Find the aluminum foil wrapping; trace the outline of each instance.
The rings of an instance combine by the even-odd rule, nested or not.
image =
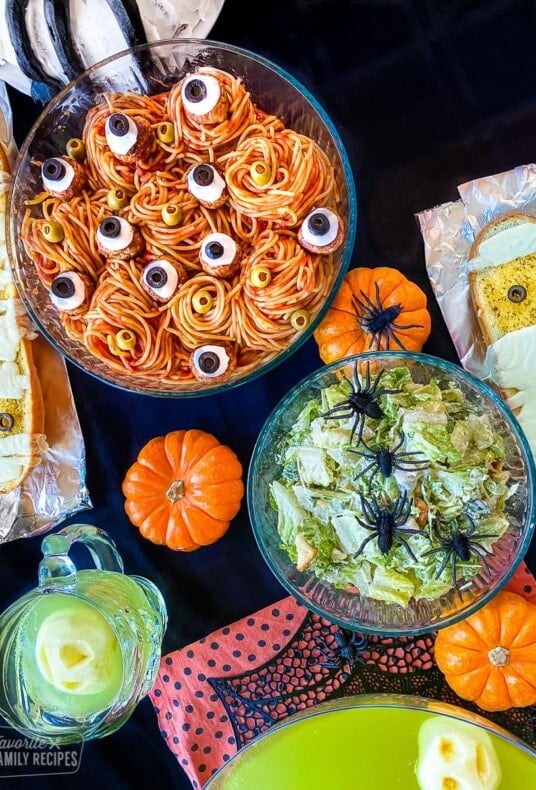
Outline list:
[[[483,227],[506,213],[518,211],[536,216],[536,163],[519,166],[511,170],[464,183],[458,187],[459,200],[446,203],[421,212],[417,216],[424,242],[426,269],[437,301],[463,367],[477,377],[490,383],[486,362],[486,349],[471,300],[467,270],[467,261],[470,249],[476,235]]]
[[[60,523],[69,516],[92,506],[85,482],[85,447],[64,360],[37,331],[31,333],[33,355],[43,395],[45,411],[45,436],[48,449],[44,452],[41,462],[31,470],[21,486],[6,494],[0,496],[0,543],[44,533]],[[12,134],[12,121],[11,110],[4,83],[0,80],[0,142],[12,163],[16,152]],[[0,179],[0,191],[8,188],[7,178]]]

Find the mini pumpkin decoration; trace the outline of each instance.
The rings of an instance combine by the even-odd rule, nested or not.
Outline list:
[[[482,709],[488,711],[501,711],[516,707],[525,707],[536,703],[536,607],[514,592],[502,591],[475,613],[456,624],[439,631],[435,644],[435,659],[449,686],[463,699],[473,701]]]
[[[153,438],[141,449],[135,462],[128,470],[123,481],[122,490],[125,497],[125,510],[130,520],[145,538],[156,544],[164,544],[171,549],[189,552],[213,543],[223,536],[239,510],[244,492],[241,464],[233,450],[222,444],[211,434],[195,429],[173,431],[164,436]]]
[[[389,267],[368,268],[359,267],[348,271],[332,304],[314,333],[321,359],[327,363],[358,353],[377,350],[395,350],[420,351],[430,334],[431,322],[425,293],[414,283],[406,278],[399,270]]]

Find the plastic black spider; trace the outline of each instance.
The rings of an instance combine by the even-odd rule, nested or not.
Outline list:
[[[438,553],[445,552],[443,560],[436,574],[436,578],[441,577],[450,559],[452,581],[454,585],[459,590],[456,567],[457,561],[467,562],[474,553],[481,559],[486,571],[490,574],[490,568],[486,557],[494,554],[478,541],[498,537],[498,534],[476,534],[476,523],[466,509],[460,515],[467,522],[468,526],[464,531],[456,520],[454,530],[451,522],[445,525],[449,532],[446,536],[436,523],[433,527],[434,533],[440,542],[439,546],[428,550],[423,553],[423,557]]]
[[[324,667],[330,669],[340,669],[347,662],[351,667],[357,662],[362,660],[361,656],[369,647],[369,640],[366,635],[341,629],[341,631],[334,634],[334,638],[336,646],[335,655],[331,658],[327,658],[320,662]]]
[[[360,291],[362,299],[353,296],[354,305],[359,322],[363,329],[372,335],[370,346],[371,350],[389,350],[391,341],[401,349],[405,351],[405,347],[397,336],[396,331],[423,327],[418,324],[397,324],[396,320],[402,311],[402,306],[398,304],[384,308],[380,297],[379,284],[375,283],[376,298],[373,302],[365,292]]]
[[[405,440],[405,436],[402,431],[400,441],[390,449],[387,447],[381,447],[377,449],[373,449],[361,438],[361,443],[365,449],[360,451],[358,448],[350,448],[350,451],[370,460],[370,463],[360,472],[360,476],[365,475],[369,470],[373,469],[369,483],[371,483],[375,476],[380,472],[384,478],[390,477],[394,469],[398,469],[404,471],[420,471],[429,468],[429,462],[425,459],[421,460],[410,456],[422,455],[421,451],[403,452],[399,452]]]
[[[354,363],[353,380],[351,380],[343,373],[344,377],[351,387],[351,392],[347,398],[334,406],[321,416],[327,419],[345,419],[354,416],[354,421],[350,437],[350,443],[357,432],[359,442],[363,433],[365,418],[379,419],[384,415],[379,403],[380,397],[385,394],[398,394],[401,389],[379,389],[380,380],[384,372],[382,369],[372,381],[370,374],[370,362],[366,363],[365,384],[363,388],[359,377],[357,367],[357,362]]]
[[[410,529],[403,526],[407,521],[411,513],[412,504],[413,500],[407,498],[407,491],[401,496],[386,506],[376,498],[369,502],[360,494],[364,519],[357,518],[358,523],[366,529],[371,531],[371,535],[364,539],[360,546],[353,556],[358,557],[370,541],[377,538],[379,548],[382,554],[388,554],[396,540],[404,545],[412,559],[416,562],[417,558],[405,539],[404,535],[421,533],[420,529]]]

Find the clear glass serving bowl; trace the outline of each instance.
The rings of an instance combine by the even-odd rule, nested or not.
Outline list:
[[[255,538],[264,560],[280,582],[298,601],[327,619],[353,631],[395,636],[431,632],[452,624],[470,615],[492,598],[508,581],[525,555],[534,532],[536,514],[534,494],[535,466],[526,438],[512,413],[493,390],[458,366],[430,355],[406,352],[369,352],[334,362],[315,371],[295,386],[279,403],[268,418],[260,433],[253,452],[248,474],[247,490],[249,514]],[[353,586],[341,589],[319,579],[312,568],[299,571],[284,549],[277,529],[278,515],[274,507],[270,487],[272,482],[281,478],[283,467],[280,452],[281,443],[295,424],[302,409],[311,400],[320,400],[320,389],[341,381],[343,375],[352,381],[356,364],[363,373],[369,364],[371,382],[380,371],[407,365],[415,382],[427,383],[434,378],[442,389],[452,383],[461,389],[467,403],[476,406],[478,414],[488,414],[492,426],[504,439],[505,453],[503,469],[508,471],[514,493],[504,502],[504,514],[508,522],[507,530],[492,545],[493,554],[485,557],[488,569],[483,566],[468,584],[460,580],[460,591],[453,585],[450,590],[434,600],[412,597],[407,605],[379,600],[363,595]],[[452,554],[444,567],[444,574],[452,574]],[[462,524],[462,531],[468,532],[468,521]],[[477,526],[474,541],[483,530]],[[411,557],[403,555],[409,565]],[[447,553],[440,553],[441,560]]]
[[[523,741],[488,719],[451,704],[409,695],[376,694],[355,696],[324,702],[294,715],[269,729],[237,752],[231,759],[215,772],[205,786],[206,790],[231,790],[244,787],[260,790],[276,787],[280,790],[339,788],[389,787],[418,788],[415,770],[419,752],[419,729],[432,718],[443,733],[455,732],[462,724],[477,744],[485,736],[489,736],[502,774],[500,790],[512,790],[533,786],[536,781],[536,753]],[[473,771],[477,761],[470,747],[466,754],[458,753],[450,766],[452,773],[461,775],[461,765]],[[484,774],[487,761],[482,760],[481,769]]]
[[[30,316],[55,348],[73,363],[95,377],[125,390],[153,395],[173,397],[191,397],[213,394],[258,378],[285,360],[309,338],[327,310],[348,269],[354,245],[357,222],[357,203],[351,166],[342,141],[331,119],[315,97],[293,76],[261,56],[233,46],[206,40],[182,39],[142,45],[110,57],[83,73],[54,98],[35,123],[21,149],[15,167],[8,204],[8,250],[17,287]],[[334,254],[328,293],[307,327],[295,333],[284,348],[264,361],[235,369],[227,379],[217,382],[189,380],[167,383],[161,379],[118,370],[90,353],[84,344],[67,335],[21,239],[21,225],[30,200],[42,191],[39,163],[50,157],[63,155],[68,139],[81,136],[87,110],[102,100],[103,93],[132,91],[144,95],[154,95],[170,89],[186,74],[202,66],[212,66],[241,77],[255,104],[266,112],[278,116],[288,128],[312,138],[328,156],[340,195],[339,211],[346,225],[345,241]]]

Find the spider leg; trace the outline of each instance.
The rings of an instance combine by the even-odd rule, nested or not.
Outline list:
[[[493,556],[493,552],[489,551],[479,544],[471,542],[471,550],[481,558],[482,562],[488,573],[491,573],[491,569],[488,562],[486,555]]]
[[[384,369],[380,370],[371,386],[370,381],[369,363],[367,363],[367,373],[366,390],[370,396],[374,396],[377,398],[382,394],[390,390],[384,390],[377,392],[378,387],[381,379],[384,373]]]
[[[463,510],[463,517],[468,521],[469,527],[465,534],[469,539],[473,535],[476,529],[475,521],[469,513]]]
[[[378,516],[377,506],[375,507],[369,502],[365,499],[363,495],[360,495],[361,506],[365,516],[369,522],[374,522]]]
[[[438,553],[445,550],[445,546],[440,546],[424,551],[421,556],[424,557],[434,554]]]
[[[422,534],[422,530],[418,529],[414,529],[401,527],[397,527],[397,531],[406,534]]]
[[[365,475],[368,471],[376,465],[376,461],[372,460],[365,469],[362,470],[359,475],[360,477]],[[371,480],[372,482],[372,478],[371,476]]]
[[[400,543],[400,544],[404,546],[408,552],[410,556],[414,561],[415,562],[417,562],[417,558],[407,542],[404,538],[399,535],[397,530],[396,535]],[[414,531],[417,532],[417,530]]]
[[[400,463],[396,461],[392,461],[392,465],[396,468],[403,471],[421,471],[426,470],[429,466],[429,464],[422,465],[422,462],[415,460],[411,460],[409,459]],[[408,464],[412,464],[414,466],[403,466],[404,463]]]
[[[352,416],[353,412],[347,401],[341,401],[341,402],[332,407],[326,412],[321,416],[325,418],[330,417],[334,419],[341,419]],[[338,414],[336,413],[345,410],[349,410],[347,414]]]
[[[377,533],[374,532],[374,533],[364,539],[357,551],[353,554],[353,558],[357,558],[362,552],[367,544],[376,537]],[[373,529],[371,528],[369,527],[369,529]]]
[[[391,340],[402,350],[405,351],[406,349],[404,345],[397,336],[394,330],[394,323],[389,326],[385,327],[384,331],[386,335],[386,349],[389,350],[389,344]]]
[[[403,445],[405,439],[404,432],[401,432],[400,438],[398,442],[394,445],[391,451],[392,455],[394,456],[402,445]]]
[[[452,549],[446,549],[445,556],[437,573],[436,574],[436,578],[440,578],[444,571],[451,556],[455,554]],[[454,569],[454,579],[455,577],[455,567]],[[446,547],[440,547],[444,549]],[[455,556],[454,559],[455,561]]]
[[[355,435],[357,432],[358,443],[362,441],[362,436],[364,428],[365,422],[365,415],[361,413],[356,415],[350,436],[350,441],[351,443]]]
[[[493,551],[488,549],[476,541],[470,540],[469,542],[471,547],[476,546],[484,551],[487,555],[493,555]],[[476,537],[483,539],[497,538],[499,536],[496,534],[483,534]]]
[[[354,393],[359,393],[361,390],[361,386],[358,373],[357,360],[354,364],[352,372],[352,379],[351,381],[347,378],[348,383],[350,384],[351,390]]]
[[[392,321],[391,326],[394,329],[403,330],[419,328],[422,328],[422,325],[416,324],[400,324],[393,322]]]
[[[404,451],[406,452],[397,453],[398,458],[403,459],[413,456],[420,455],[424,454],[420,451]]]
[[[407,495],[407,490],[405,490],[401,498],[397,500],[394,508],[392,514],[395,520],[403,519],[399,526],[403,526],[402,525],[409,517],[411,510],[412,503],[410,499],[409,501]]]
[[[455,585],[459,592],[458,580],[457,582],[456,563],[456,552],[452,550],[451,555],[451,573],[454,586]]]
[[[371,525],[356,516],[356,519],[359,525],[366,529],[370,531],[377,532],[376,527],[375,525]]]
[[[373,472],[369,480],[369,486],[371,485],[373,481],[376,476],[380,471],[380,467],[377,464],[377,462],[375,462],[376,464],[376,468]]]
[[[376,459],[377,453],[369,447],[363,439],[360,442],[366,450],[359,450],[358,447],[352,447],[348,448],[350,452],[357,454],[363,457],[372,458]]]

